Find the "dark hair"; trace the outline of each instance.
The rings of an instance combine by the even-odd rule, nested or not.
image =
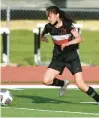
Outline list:
[[[63,11],[61,10],[56,6],[51,6],[47,8],[46,9],[49,14],[51,12],[55,14],[59,13],[59,18],[62,20],[66,21],[70,27],[71,26],[73,22],[74,23],[76,22],[67,14]]]

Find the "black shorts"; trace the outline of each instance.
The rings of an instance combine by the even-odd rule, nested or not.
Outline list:
[[[59,71],[61,76],[61,74],[62,74],[65,67],[67,67],[70,71],[72,74],[73,75],[79,72],[82,72],[82,67],[81,66],[80,59],[79,58],[73,59],[75,60],[65,62],[58,59],[53,58],[49,66],[47,67],[50,68],[51,68]]]

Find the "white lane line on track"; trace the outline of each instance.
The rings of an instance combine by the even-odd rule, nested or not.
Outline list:
[[[0,88],[11,89],[18,89],[31,88],[59,88],[61,87],[56,87],[43,85],[0,85]],[[68,89],[77,89],[79,88],[75,85],[70,85],[69,84]],[[99,88],[99,85],[89,85],[92,86],[94,88]]]
[[[20,109],[25,110],[35,111],[42,112],[54,112],[61,113],[59,112],[65,113],[78,114],[88,115],[92,115],[99,116],[99,114],[97,113],[93,113],[81,112],[76,112],[66,111],[62,111],[50,110],[37,109],[32,109],[26,108],[22,108],[10,107],[1,107],[3,108],[7,108],[18,109],[22,110]]]

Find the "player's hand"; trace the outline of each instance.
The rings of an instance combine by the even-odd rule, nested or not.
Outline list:
[[[42,42],[48,42],[48,39],[46,37],[42,37],[40,38]]]
[[[61,50],[62,50],[67,46],[69,46],[69,43],[68,42],[61,45]]]

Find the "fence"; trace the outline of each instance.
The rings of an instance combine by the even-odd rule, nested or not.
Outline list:
[[[17,29],[17,30],[21,29],[25,29],[26,31],[26,29],[30,30],[30,31],[29,35],[31,35],[32,39],[30,40],[33,41],[34,41],[32,29],[38,26],[37,25],[37,24],[42,22],[44,23],[48,22],[46,20],[45,8],[24,8],[16,7],[12,8],[14,7],[9,8],[11,7],[5,8],[3,7],[1,10],[1,19],[2,21],[1,26],[4,27],[8,27],[11,31],[11,32],[14,30],[12,29]],[[98,22],[99,18],[99,9],[97,8],[92,9],[92,8],[87,9],[86,7],[86,9],[80,8],[82,9],[76,8],[70,8],[72,9],[68,8],[69,9],[62,8],[62,10],[63,10],[67,13],[73,18],[76,20],[83,20],[84,24],[86,21],[87,20],[97,20]],[[52,51],[47,52],[47,48],[51,48],[54,47],[49,45],[51,44],[43,45],[45,44],[41,44],[41,57],[42,57],[44,61],[49,60],[51,59],[51,55],[50,57]],[[31,55],[28,56],[31,56],[26,58],[27,61],[32,60],[33,60],[33,55],[34,57],[33,53],[34,49],[32,49],[33,48],[33,44],[32,42],[30,43],[32,48],[31,48],[32,50],[32,51]],[[12,36],[12,32],[11,34],[10,32],[10,43],[14,40]],[[10,60],[13,62],[13,55],[14,54],[10,53]],[[98,25],[95,25],[93,24],[97,30],[99,30]],[[88,60],[88,63],[95,63],[90,60]],[[31,63],[27,63],[31,65],[34,64],[33,62]],[[46,48],[46,53],[44,49],[44,48]],[[21,51],[17,49],[17,51],[18,51],[20,52]],[[92,29],[92,24],[90,26]],[[11,53],[12,49],[10,49],[10,51]],[[48,54],[49,55],[44,55],[44,54]],[[13,47],[12,45],[11,43],[11,47]],[[22,47],[21,45],[20,43],[20,47]],[[17,62],[15,63],[19,63],[21,62]],[[86,28],[89,28],[89,24],[88,27]],[[16,34],[19,35],[19,34],[20,33]],[[95,52],[98,53],[98,51]],[[27,35],[29,34],[24,34]],[[22,59],[24,60],[23,57]],[[25,26],[26,24],[26,28]],[[31,36],[27,36],[29,37]],[[18,58],[17,59],[18,61]]]
[[[31,20],[35,20],[39,19],[41,20],[45,20],[46,18],[45,8],[39,8],[41,9],[35,8],[23,8],[25,7],[21,8],[17,8],[16,6],[16,8],[10,7],[12,8],[7,7],[9,8],[2,8],[1,11],[1,20],[6,20],[6,16],[9,15],[7,18],[11,17],[10,18],[10,20],[22,20],[26,19]],[[62,10],[64,11],[72,17],[73,19],[78,20],[99,20],[99,9],[91,9],[93,8],[85,9],[77,9],[79,8],[73,9],[75,8],[69,9],[70,8],[66,9],[67,8],[63,9]]]

